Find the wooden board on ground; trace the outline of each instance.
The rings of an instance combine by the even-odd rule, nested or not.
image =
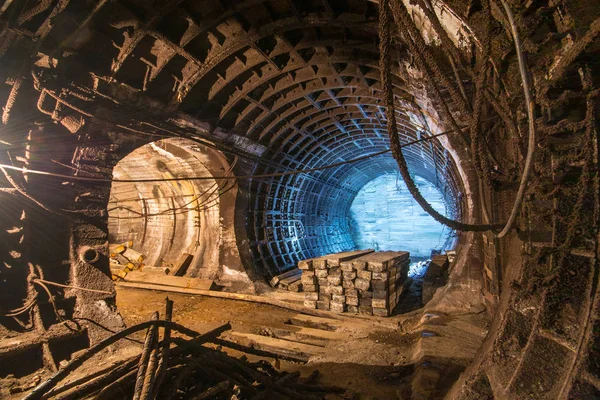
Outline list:
[[[271,325],[261,328],[260,334],[284,340],[285,340],[303,343],[321,347],[325,347],[328,342],[332,340],[341,340],[348,337],[345,335],[338,332],[331,331],[287,324],[269,324]]]
[[[306,327],[323,330],[330,331],[336,331],[339,325],[335,319],[324,318],[307,315],[298,314],[290,319],[290,324],[298,326]]]
[[[181,277],[166,275],[162,275],[150,272],[137,271],[133,271],[126,274],[125,280],[129,282],[139,282],[156,284],[166,286],[172,286],[176,287],[209,290],[213,284],[213,280]]]
[[[177,262],[174,267],[170,272],[171,277],[172,276],[183,276],[187,270],[192,261],[193,257],[191,254],[186,253],[182,253],[182,255]]]
[[[322,347],[301,343],[248,333],[233,332],[229,332],[222,336],[225,339],[249,347],[266,351],[289,358],[304,362],[308,362],[312,356],[324,354],[325,350]]]
[[[301,273],[301,272],[298,268],[294,268],[282,274],[276,276],[271,279],[270,284],[273,287],[277,286],[280,282],[287,280],[288,278],[292,278],[298,275],[298,279],[300,279]]]

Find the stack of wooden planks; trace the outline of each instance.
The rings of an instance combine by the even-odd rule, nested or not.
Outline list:
[[[299,267],[302,271],[302,281],[304,285],[305,297],[304,306],[338,312],[346,312],[366,314],[380,316],[389,316],[396,305],[406,286],[410,259],[408,252],[374,252],[370,250],[360,254],[356,252],[335,254],[300,262]]]
[[[293,292],[300,292],[304,289],[301,280],[302,272],[299,268],[294,268],[289,271],[274,277],[270,280],[270,284],[272,287],[281,289]]]

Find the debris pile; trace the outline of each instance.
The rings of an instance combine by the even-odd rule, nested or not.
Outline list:
[[[113,282],[125,278],[130,271],[141,270],[144,266],[143,261],[145,257],[143,254],[133,249],[132,248],[133,243],[131,241],[123,243],[111,245],[109,246],[110,256],[110,264]]]
[[[165,320],[159,320],[158,312],[154,313],[151,320],[125,329],[94,345],[72,360],[47,380],[39,384],[24,400],[36,400],[44,398],[77,399],[93,398],[98,400],[131,399],[139,400],[156,399],[174,400],[179,399],[272,399],[279,398],[302,399],[321,399],[329,393],[344,393],[344,388],[318,385],[314,383],[318,376],[318,370],[302,380],[299,372],[280,372],[271,364],[264,360],[250,363],[245,355],[239,358],[232,357],[221,350],[221,344],[227,346],[227,341],[218,337],[232,328],[228,323],[203,334],[194,331],[171,321],[173,302],[167,299]],[[57,385],[93,356],[117,341],[147,328],[141,353],[101,371],[97,371],[61,386]],[[193,338],[189,340],[173,336],[174,331]],[[159,327],[163,330],[162,339],[159,331]]]
[[[341,253],[308,260],[300,261],[297,266],[302,270],[302,281],[305,293],[304,306],[338,312],[346,312],[366,314],[380,316],[389,316],[394,308],[408,283],[409,252],[375,252],[368,250],[361,254]]]

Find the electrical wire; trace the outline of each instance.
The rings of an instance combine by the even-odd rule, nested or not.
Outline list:
[[[504,0],[500,0],[504,8],[507,15],[513,37],[518,60],[519,68],[523,85],[523,90],[527,107],[529,131],[528,146],[524,169],[521,177],[520,184],[512,210],[508,220],[502,231],[494,236],[501,238],[505,236],[511,230],[517,215],[521,207],[532,169],[534,152],[536,146],[535,142],[536,138],[535,126],[534,103],[531,94],[527,77],[527,73],[522,50],[520,40],[514,18],[510,8]]]
[[[54,177],[77,181],[98,182],[144,183],[149,182],[163,182],[189,180],[226,180],[249,179],[257,179],[286,176],[307,173],[329,169],[365,160],[389,153],[392,149],[388,149],[377,152],[349,160],[324,166],[300,170],[289,171],[277,173],[257,175],[229,176],[201,176],[185,177],[163,178],[139,179],[114,179],[98,178],[75,176],[54,173],[46,171],[16,167],[11,165],[4,164],[0,164],[0,168],[41,175]],[[429,136],[401,145],[400,148],[406,147],[430,140],[456,132],[460,132],[465,127],[457,129],[453,129]],[[491,118],[496,119],[497,117]]]

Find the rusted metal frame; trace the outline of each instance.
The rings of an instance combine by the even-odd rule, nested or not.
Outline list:
[[[311,113],[303,117],[307,120],[302,127],[305,129],[310,129],[314,131],[321,130],[326,131],[327,127],[331,125],[328,121],[329,119],[325,117],[321,117],[316,113]],[[335,111],[327,111],[328,114],[335,117],[340,122],[352,122],[358,119],[361,123],[362,127],[362,119],[355,117],[356,113],[352,112],[346,112],[346,108],[342,108],[333,106],[323,110],[337,110]],[[398,125],[403,127],[405,129],[409,129],[415,136],[418,128],[412,125],[408,119],[403,119],[404,115],[399,111],[397,110],[398,117],[401,119]],[[364,125],[371,125],[370,119]],[[384,129],[386,128],[375,124],[371,124],[380,127]],[[347,118],[339,118],[340,115]]]
[[[329,62],[339,62],[350,63],[353,58],[353,51],[358,45],[349,46],[339,41],[330,41],[332,46],[334,46],[334,53],[349,52],[342,56],[335,54],[325,56],[321,54],[315,54],[310,62],[306,62],[297,51],[308,48],[312,48],[323,45],[323,43],[310,41],[304,41],[299,43],[295,48],[284,38],[277,34],[272,35],[280,40],[281,46],[277,46],[270,54],[270,57],[275,57],[282,54],[289,53],[295,56],[296,62],[289,61],[287,65],[281,69],[281,73],[295,70],[299,68],[298,65],[309,66],[315,63],[315,59],[322,60],[321,64],[325,64]],[[237,69],[233,72],[237,75],[232,76],[231,80],[256,67],[263,62],[262,56],[255,59],[249,56],[243,68]],[[262,67],[262,71],[260,74],[260,83],[257,85],[261,85],[268,81],[269,77],[278,77],[279,71],[266,67]],[[216,82],[210,92],[209,99],[213,98],[216,94],[226,86],[226,83],[219,85]],[[372,45],[365,41],[365,45]],[[285,50],[280,49],[285,46]]]
[[[302,62],[294,63],[288,63],[284,69],[280,72],[266,67],[261,67],[260,79],[255,81],[251,79],[244,83],[230,98],[220,113],[221,119],[227,113],[236,105],[240,98],[249,93],[257,87],[261,86],[270,81],[277,78],[283,73],[288,73],[292,71],[298,71],[308,67],[310,73],[307,79],[314,79],[328,76],[327,74],[318,72],[315,74],[311,67],[315,66],[318,67],[326,65],[328,62],[345,63],[357,65],[364,65],[372,68],[376,67],[377,61],[361,58],[352,58],[352,55],[343,53],[338,55],[325,56],[317,55],[313,56],[309,63]],[[372,79],[379,80],[379,74],[375,71]],[[404,91],[403,86],[397,84],[396,89]],[[298,81],[302,75],[301,71],[295,80]],[[237,74],[250,70],[250,68],[247,68]],[[270,95],[268,89],[263,96]],[[245,115],[252,110],[244,110]],[[220,90],[228,85],[223,84]],[[365,87],[371,87],[366,84],[364,79]],[[265,101],[265,97],[258,100]],[[340,51],[339,46],[335,51]],[[215,90],[213,86],[211,93]],[[402,79],[398,75],[397,79]],[[214,96],[219,92],[214,92]],[[322,70],[319,67],[318,71]],[[345,72],[346,75],[350,72]]]
[[[355,86],[352,84],[342,87],[335,85],[324,85],[319,87],[302,89],[301,87],[296,88],[294,91],[288,92],[286,96],[273,105],[272,110],[275,110],[289,106],[289,104],[302,99],[305,94],[313,93],[317,91],[321,91],[325,89],[341,89],[337,96],[338,98],[353,97],[359,97],[369,99],[373,99],[374,102],[378,101],[378,96],[373,95],[366,90],[364,92],[359,90],[362,89],[362,86]],[[262,125],[267,117],[266,115],[260,115],[254,119],[253,122],[248,129],[248,132],[252,132],[258,125]],[[268,129],[272,129],[273,124],[272,123]],[[290,114],[289,108],[286,112]],[[317,101],[323,100],[325,99],[317,99]],[[401,105],[399,108],[404,109]]]
[[[275,113],[278,109],[289,107],[284,112],[280,114],[286,118],[292,114],[299,113],[302,109],[308,107],[305,105],[300,106],[305,95],[316,91],[323,90],[323,87],[320,88],[315,88],[303,90],[301,89],[288,93],[285,99],[282,99],[273,105],[272,109]],[[277,125],[277,121],[271,122],[268,126],[263,128],[264,120],[268,117],[268,113],[264,113],[253,120],[252,124],[248,128],[248,132],[251,136],[255,129],[262,128],[263,133],[260,135],[263,136],[267,132]],[[340,92],[339,97],[354,97],[355,95]],[[311,103],[306,102],[308,106],[312,107]],[[288,106],[293,105],[291,108]]]
[[[380,91],[380,87],[367,86],[361,85],[362,82],[358,76],[354,74],[352,70],[348,70],[343,71],[344,75],[351,78],[351,81],[348,83],[336,78],[337,82],[323,83],[322,78],[329,78],[334,76],[328,73],[321,73],[321,68],[319,68],[317,73],[305,77],[303,76],[299,76],[287,85],[284,83],[279,86],[268,89],[264,92],[259,101],[264,102],[270,98],[277,95],[283,91],[289,91],[288,89],[294,86],[306,85],[310,82],[319,79],[319,86],[324,88],[324,90],[341,89],[351,89],[362,88],[368,95],[373,96],[375,91]],[[403,98],[400,93],[410,95],[405,91],[404,80],[398,76],[394,76],[394,87],[397,91],[396,97]],[[372,79],[379,81],[379,77],[373,75]],[[322,64],[311,64],[311,66],[316,66],[321,67]],[[375,90],[367,90],[372,87]]]
[[[263,140],[266,135],[270,134],[270,130],[272,130],[276,123],[271,123],[268,127],[264,128],[261,134],[261,140]],[[299,120],[297,119],[304,120],[302,119],[312,118],[313,115],[309,114],[303,113],[304,114],[298,115],[291,120],[293,124]],[[281,128],[281,130],[273,134],[269,140],[270,143],[272,143],[279,139],[279,136],[286,130]],[[280,116],[287,119],[289,115],[300,110],[289,110],[284,113]],[[309,108],[310,105],[305,104],[299,109],[305,108]],[[338,108],[336,107],[324,108],[323,111],[325,111],[331,108]]]
[[[179,5],[184,0],[167,0],[166,4],[158,9],[149,17],[147,21],[137,21],[143,24],[134,33],[128,40],[126,39],[111,67],[112,76],[114,77],[120,69],[125,61],[135,49],[144,36],[151,33],[161,19],[168,14],[171,10]]]
[[[284,120],[287,124],[286,126],[305,136],[317,141],[318,139],[310,133],[300,129],[280,115],[275,113],[265,106],[261,104],[257,101],[249,97],[247,97],[247,101],[254,103],[260,108],[264,111],[270,113],[276,117],[280,120]]]
[[[262,103],[269,99],[270,97],[278,95],[281,91],[285,91],[294,86],[299,86],[318,79],[329,77],[326,75],[317,74],[305,77],[301,76],[296,76],[295,80],[290,82],[286,86],[286,84],[277,83],[281,86],[265,91],[258,101]],[[223,119],[243,97],[259,86],[269,81],[267,78],[265,80],[258,82],[253,86],[249,86],[247,89],[241,90],[230,98],[227,103],[222,109],[220,114],[220,118]],[[248,106],[238,114],[237,120],[241,121],[254,111],[254,107]],[[335,85],[331,87],[337,88],[344,87],[344,86]]]
[[[353,26],[357,29],[367,30],[369,24],[361,24],[357,26],[350,21],[344,21],[339,19],[323,18],[313,16],[305,19],[301,22],[294,18],[287,18],[259,27],[255,27],[256,31],[253,34],[253,40],[255,41],[271,35],[289,30],[294,30],[308,26],[314,26],[318,27],[329,26],[337,26],[341,27],[348,26]],[[200,69],[183,81],[181,86],[189,88],[194,86],[211,70],[217,65],[235,53],[247,46],[249,41],[248,34],[244,35],[240,35],[234,39],[231,39],[228,47],[220,47],[218,53],[207,58]],[[175,95],[171,101],[172,105],[177,103],[177,95]],[[183,101],[185,94],[180,95]]]

